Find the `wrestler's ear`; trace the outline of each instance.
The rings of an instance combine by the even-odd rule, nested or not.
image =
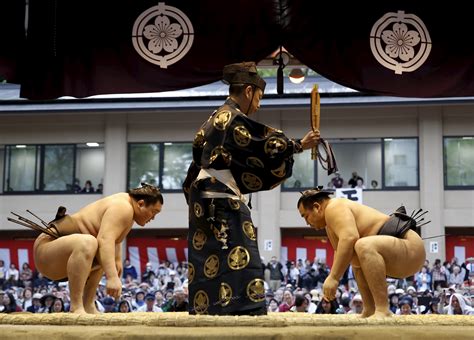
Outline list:
[[[145,202],[142,198],[141,200],[138,200],[137,203],[140,208],[144,207],[145,206]]]

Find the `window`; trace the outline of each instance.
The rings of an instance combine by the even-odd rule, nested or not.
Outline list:
[[[162,188],[165,190],[182,190],[182,185],[186,177],[188,169],[192,161],[192,143],[164,143],[164,156],[162,180]]]
[[[0,156],[3,163],[0,176],[3,180],[3,193],[65,193],[80,192],[86,181],[91,181],[96,188],[102,181],[104,169],[104,151],[102,146],[91,148],[81,144],[59,144],[55,145],[6,145],[4,149],[0,149]]]
[[[409,187],[418,188],[418,140],[415,138],[386,138],[384,141],[384,186],[387,188],[407,188]]]
[[[352,138],[350,139],[338,139],[328,140],[334,152],[339,171],[339,175],[342,180],[342,187],[350,187],[349,181],[354,175],[355,179],[359,177],[363,179],[362,187],[366,190],[401,189],[411,190],[417,189],[419,185],[418,174],[418,138]],[[328,176],[327,170],[323,169],[319,161],[312,161],[310,150],[294,156],[295,161],[292,176],[283,183],[283,190],[291,191],[296,189],[313,187],[319,185],[326,187],[334,187],[333,183],[341,183],[340,179],[332,181],[337,175]]]
[[[329,140],[334,153],[339,170],[339,173],[343,180],[343,187],[349,187],[349,181],[353,175],[353,173],[357,173],[357,176],[362,178],[364,187],[367,189],[381,189],[382,181],[382,156],[381,139],[345,139]],[[334,175],[328,176],[327,171],[322,168],[318,161],[318,184],[327,187],[331,187],[331,181]],[[372,188],[371,183],[377,181],[377,186]]]
[[[314,168],[315,162],[311,158],[311,151],[306,151],[299,154],[294,154],[294,162],[292,176],[286,180],[283,184],[283,188],[290,190],[293,189],[300,190],[303,188],[310,188],[315,186],[315,179]]]
[[[164,143],[137,143],[129,144],[128,187],[129,189],[138,187],[142,181],[158,186],[163,190],[168,191],[181,191],[183,183],[187,175],[187,171],[192,160],[192,144],[179,142],[168,142]]]
[[[448,137],[444,138],[444,143],[445,175],[444,173],[445,181],[445,186],[453,188],[458,187],[470,187],[474,186],[474,137]]]
[[[6,169],[4,185],[4,192],[31,192],[39,189],[36,182],[38,173],[37,169],[38,161],[38,151],[39,147],[35,145],[7,145],[5,149],[5,169]]]
[[[141,182],[145,182],[153,185],[160,186],[159,174],[160,160],[160,144],[156,143],[150,143],[146,144],[129,144],[129,162],[128,189],[139,187]]]
[[[59,191],[70,190],[71,181],[74,177],[74,159],[75,145],[44,145],[44,172],[43,187],[44,191]]]

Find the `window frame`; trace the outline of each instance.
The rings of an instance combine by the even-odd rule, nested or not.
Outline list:
[[[474,139],[474,135],[455,135],[453,136],[443,136],[442,140],[443,160],[443,182],[444,190],[474,190],[474,185],[465,186],[455,185],[448,185],[447,180],[448,182],[447,173],[447,155],[445,147],[445,140],[448,139],[462,139],[465,137],[472,137],[473,141]]]
[[[73,146],[73,169],[71,181],[71,187],[74,183],[74,180],[76,176],[77,150],[77,144],[73,143],[63,143],[57,144],[53,143],[41,144],[22,144],[27,147],[32,146],[36,147],[35,158],[34,187],[34,190],[22,191],[9,191],[4,189],[8,186],[6,181],[10,179],[11,167],[11,152],[7,152],[7,149],[11,147],[16,147],[19,143],[15,144],[5,144],[4,161],[4,177],[2,181],[2,191],[0,195],[51,195],[72,194],[74,193],[73,189],[69,190],[52,190],[44,191],[44,185],[45,146]]]

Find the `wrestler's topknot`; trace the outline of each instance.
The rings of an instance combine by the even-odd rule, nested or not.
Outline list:
[[[147,206],[156,204],[157,202],[164,203],[163,197],[158,187],[153,185],[142,182],[140,187],[134,189],[130,189],[128,192],[131,197],[137,201],[143,200]]]
[[[334,194],[334,190],[332,189],[324,189],[323,186],[318,186],[318,187],[311,189],[306,190],[300,193],[302,194],[297,203],[297,207],[299,207],[301,203],[305,208],[309,208],[316,202],[320,202],[324,200],[329,198],[330,195]]]

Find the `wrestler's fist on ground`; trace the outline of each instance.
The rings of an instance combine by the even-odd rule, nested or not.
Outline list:
[[[106,286],[106,293],[111,296],[115,298],[117,298],[121,296],[122,287],[122,283],[119,277],[118,276],[110,279],[107,279]]]
[[[323,296],[327,301],[331,301],[335,299],[335,296],[339,282],[339,280],[337,280],[330,275],[326,278],[326,279],[323,285]]]

